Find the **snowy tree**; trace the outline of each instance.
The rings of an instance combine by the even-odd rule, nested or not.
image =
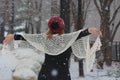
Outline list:
[[[9,0],[4,0],[3,3],[3,18],[4,22],[3,20],[4,25],[3,25],[6,31],[8,31],[9,27],[8,29],[9,23],[9,15],[10,17],[9,10]]]
[[[5,30],[9,33],[14,33],[14,28],[13,30],[14,26],[14,0],[8,1],[10,0],[7,0],[3,1],[4,6],[3,4],[3,7],[4,11],[3,9],[4,17],[3,15],[4,19],[3,17],[5,24]]]
[[[111,5],[115,2],[117,1],[115,0],[94,0],[94,3],[97,9],[100,16],[100,28],[102,32],[102,38],[101,36],[102,45],[102,49],[101,49],[104,56],[104,60],[108,66],[110,66],[112,61],[112,46],[115,35],[116,34],[118,29],[120,25],[120,17],[117,21],[117,23],[114,23],[114,22],[117,18],[120,8],[120,4],[118,4],[118,7],[117,5],[113,11],[113,15],[111,10],[112,6]]]
[[[31,0],[25,0],[23,4],[24,4],[24,7],[23,12],[25,15],[24,14],[25,26],[25,33],[29,33],[34,31],[30,31],[33,30],[32,17],[34,11],[33,7],[32,2]]]
[[[0,42],[1,44],[4,38],[4,25],[5,25],[3,21],[1,22],[0,23]]]
[[[15,17],[14,12],[14,6],[15,8],[14,4],[14,0],[11,1],[10,11],[10,15],[9,28],[8,33],[14,33],[14,15]]]
[[[4,35],[5,31],[7,33],[13,33],[14,32],[13,28],[14,24],[13,26],[14,22],[13,23],[14,19],[14,0],[10,1],[9,0],[1,0],[0,2],[2,3],[0,7],[1,7],[0,20],[1,18],[0,23],[0,40],[1,44],[4,38],[5,33]],[[10,2],[11,2],[13,3],[11,4]]]
[[[70,32],[70,0],[60,0],[60,4],[61,4],[60,6],[61,10],[60,8],[60,13],[61,19],[62,17],[65,23],[65,32]]]
[[[1,44],[4,38],[4,29],[5,23],[3,18],[5,17],[3,17],[4,15],[3,9],[4,11],[3,7],[4,9],[3,5],[4,4],[0,5],[0,42]],[[2,4],[3,2],[4,1],[0,1]]]
[[[71,10],[73,17],[74,26],[74,30],[78,30],[83,28],[85,24],[85,19],[86,21],[87,14],[91,0],[76,0],[78,1],[71,0]],[[83,60],[81,60],[83,59],[79,60],[79,76],[84,76],[83,65]],[[78,4],[77,6],[75,5]],[[75,3],[76,2],[78,3]]]
[[[44,0],[40,0],[39,2],[36,0],[35,3],[36,9],[36,13],[37,17],[36,15],[34,19],[35,21],[36,26],[35,24],[36,29],[36,33],[40,33],[41,31],[40,32],[41,28],[40,30],[41,26],[42,14],[41,15],[42,11],[41,12],[42,8],[42,1]]]
[[[41,17],[42,13],[41,15],[42,0],[38,1],[38,0],[31,1],[33,0],[25,0],[23,1],[22,2],[23,6],[18,9],[18,12],[20,13],[17,14],[19,17],[17,21],[21,23],[25,22],[25,32],[28,33],[40,33],[41,21]]]
[[[55,0],[51,0],[51,16],[59,16],[60,14],[60,12],[59,1]]]

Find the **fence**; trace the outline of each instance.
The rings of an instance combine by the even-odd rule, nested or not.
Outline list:
[[[113,52],[112,51],[113,55],[112,53],[112,59],[116,61],[120,61],[120,42],[116,41],[117,42],[113,42],[112,50]]]

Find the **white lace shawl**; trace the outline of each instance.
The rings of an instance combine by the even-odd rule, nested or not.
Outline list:
[[[102,45],[99,37],[99,35],[90,49],[89,41],[88,40],[86,51],[85,64],[86,70],[85,68],[86,73],[88,73],[93,69],[94,61],[95,63],[96,53],[95,55],[96,51],[100,50],[100,48]]]
[[[78,36],[82,30],[81,30],[67,34],[59,35],[58,37],[57,33],[55,36],[54,34],[52,39],[47,39],[46,34],[45,33],[41,34],[24,34],[22,35],[27,41],[28,42],[37,49],[47,54],[52,55],[57,55],[62,53],[66,50],[67,50],[71,45],[73,49],[73,52],[77,52],[75,51],[74,51],[76,48],[76,43],[79,44],[76,42],[79,42],[79,40],[76,41],[76,40]]]
[[[27,42],[37,49],[43,52],[44,53],[52,55],[57,55],[62,53],[66,50],[71,46],[72,48],[73,54],[79,58],[85,58],[86,52],[87,52],[86,49],[90,49],[91,48],[87,46],[89,46],[89,36],[86,36],[81,38],[77,40],[76,40],[81,31],[85,29],[83,29],[75,32],[74,32],[66,34],[61,35],[57,36],[59,35],[53,35],[53,38],[51,39],[47,39],[46,35],[45,33],[41,34],[22,34],[22,35],[27,41]],[[99,41],[98,45],[100,43]],[[97,38],[96,40],[98,40]]]

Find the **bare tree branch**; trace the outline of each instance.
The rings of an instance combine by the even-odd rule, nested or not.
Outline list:
[[[111,40],[112,42],[114,38],[118,28],[120,27],[120,19],[119,21],[115,28],[113,33],[112,34]]]
[[[103,0],[99,0],[100,5],[102,8],[103,4],[102,6]]]
[[[88,0],[90,1],[86,2],[86,7],[83,19],[84,19],[85,22],[86,19],[88,10],[91,0]]]
[[[108,7],[110,7],[113,1],[114,0],[107,0],[109,1],[108,4],[109,4]]]
[[[42,1],[44,0],[40,0],[39,6],[39,10],[41,13]]]
[[[113,1],[114,0],[104,0],[103,4],[104,2],[103,7],[103,8],[110,7],[110,6]]]
[[[104,0],[103,3],[103,4],[102,8],[105,9],[108,5],[108,1],[110,0]]]
[[[86,0],[82,0],[82,10],[83,8],[84,9]],[[84,10],[83,10],[83,11],[84,11]]]
[[[75,2],[74,4],[73,0],[71,0],[70,3],[71,6],[72,4],[71,9],[73,17],[74,25],[75,26],[74,29],[76,32],[77,28],[76,29],[77,25],[77,12]]]
[[[120,4],[113,14],[113,16],[109,23],[110,25],[116,17],[120,8]]]
[[[82,16],[80,17],[83,17],[82,20],[84,19],[85,9],[85,4],[86,0],[82,0],[82,15],[81,13]]]
[[[101,17],[102,15],[102,13],[99,6],[98,5],[97,1],[95,0],[94,1],[94,3]]]

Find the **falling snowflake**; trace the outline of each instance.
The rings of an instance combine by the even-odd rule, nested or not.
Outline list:
[[[63,63],[63,65],[66,65],[66,63]]]
[[[54,68],[51,72],[52,77],[53,76],[57,76],[58,75],[58,71],[55,69]]]

